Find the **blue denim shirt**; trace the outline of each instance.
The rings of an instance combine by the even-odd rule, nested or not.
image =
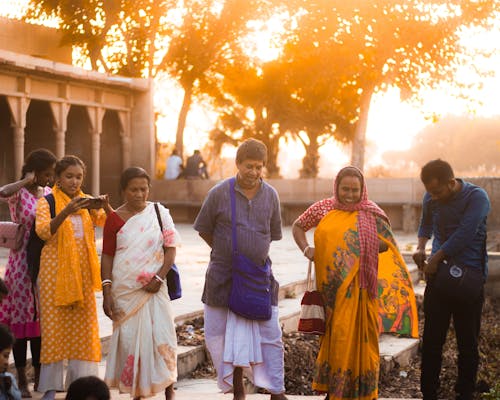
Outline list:
[[[0,379],[4,379],[5,377],[9,377],[11,381],[11,386],[8,392],[9,393],[5,393],[2,388],[2,390],[0,390],[0,400],[21,400],[21,393],[19,389],[18,388],[16,379],[12,374],[8,372],[5,372],[0,374]]]
[[[462,185],[461,191],[454,194],[448,202],[444,203],[433,201],[428,193],[424,194],[422,216],[418,233],[419,237],[433,238],[432,247],[432,255],[441,249],[451,261],[457,264],[483,268],[487,275],[487,257],[486,250],[487,216],[490,210],[490,201],[485,190],[468,182],[458,179]]]
[[[202,301],[209,306],[222,307],[227,307],[232,281],[232,241],[230,187],[228,178],[213,187],[209,192],[194,223],[194,229],[199,232],[212,234],[213,238],[212,250],[206,275]],[[271,241],[282,239],[280,203],[276,190],[262,180],[260,189],[253,199],[249,200],[243,193],[236,182],[235,186],[238,252],[244,255],[258,264],[264,264],[268,257]],[[272,304],[276,306],[279,286],[272,275]]]

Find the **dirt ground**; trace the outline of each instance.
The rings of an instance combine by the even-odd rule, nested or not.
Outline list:
[[[319,340],[316,336],[293,333],[284,335],[285,357],[285,384],[287,393],[299,395],[312,395],[311,385],[313,374],[313,368],[319,345]],[[500,312],[500,301],[487,298],[483,311],[480,344],[480,368],[478,376],[478,390],[484,393],[500,381],[500,323],[498,319]],[[419,390],[420,366],[420,354],[408,366],[395,368],[389,372],[380,376],[379,385],[379,397],[420,398],[421,394]],[[444,351],[443,363],[441,377],[441,389],[440,398],[447,399],[455,398],[453,388],[456,376],[456,342],[453,329],[450,329]],[[187,345],[203,344],[203,320],[200,318],[178,328],[179,343]],[[191,378],[200,378],[215,377],[214,367],[209,363],[205,363],[192,373]],[[420,311],[420,323],[422,332],[423,320],[423,315]],[[477,399],[481,397],[478,392]]]

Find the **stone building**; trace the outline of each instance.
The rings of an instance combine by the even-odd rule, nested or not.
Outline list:
[[[93,194],[109,193],[114,204],[119,203],[118,177],[124,168],[131,165],[143,166],[150,173],[154,173],[155,137],[152,89],[152,80],[127,78],[89,71],[71,65],[72,46],[61,46],[61,36],[58,30],[0,18],[0,185],[19,179],[24,158],[30,151],[40,147],[46,147],[60,157],[66,154],[76,154],[87,164],[86,191]]]

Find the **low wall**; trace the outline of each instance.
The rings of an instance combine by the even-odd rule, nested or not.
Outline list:
[[[402,230],[406,232],[415,232],[418,226],[421,210],[421,201],[424,194],[424,187],[417,178],[368,178],[367,183],[369,197],[383,208],[388,215],[395,230]],[[181,222],[193,222],[207,193],[218,181],[206,180],[177,180],[173,181],[155,180],[152,185],[150,199],[164,203],[169,208],[175,220]],[[331,196],[333,183],[331,179],[276,179],[268,181],[279,193],[282,208],[283,224],[288,225],[310,205],[316,201]],[[481,186],[488,192],[492,205],[488,223],[491,230],[500,228],[500,178],[474,178],[468,180]]]

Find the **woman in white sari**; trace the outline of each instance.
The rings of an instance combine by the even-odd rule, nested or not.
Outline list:
[[[101,273],[104,299],[103,306],[105,314],[113,320],[113,333],[106,367],[105,380],[110,387],[118,388],[121,393],[130,393],[134,399],[151,396],[165,389],[166,400],[174,399],[173,383],[177,380],[177,346],[175,326],[165,278],[174,261],[179,237],[169,213],[163,206],[158,204],[163,227],[162,233],[153,202],[147,202],[150,184],[150,179],[146,171],[138,167],[130,167],[122,173],[120,183],[125,203],[109,216],[104,229]]]

